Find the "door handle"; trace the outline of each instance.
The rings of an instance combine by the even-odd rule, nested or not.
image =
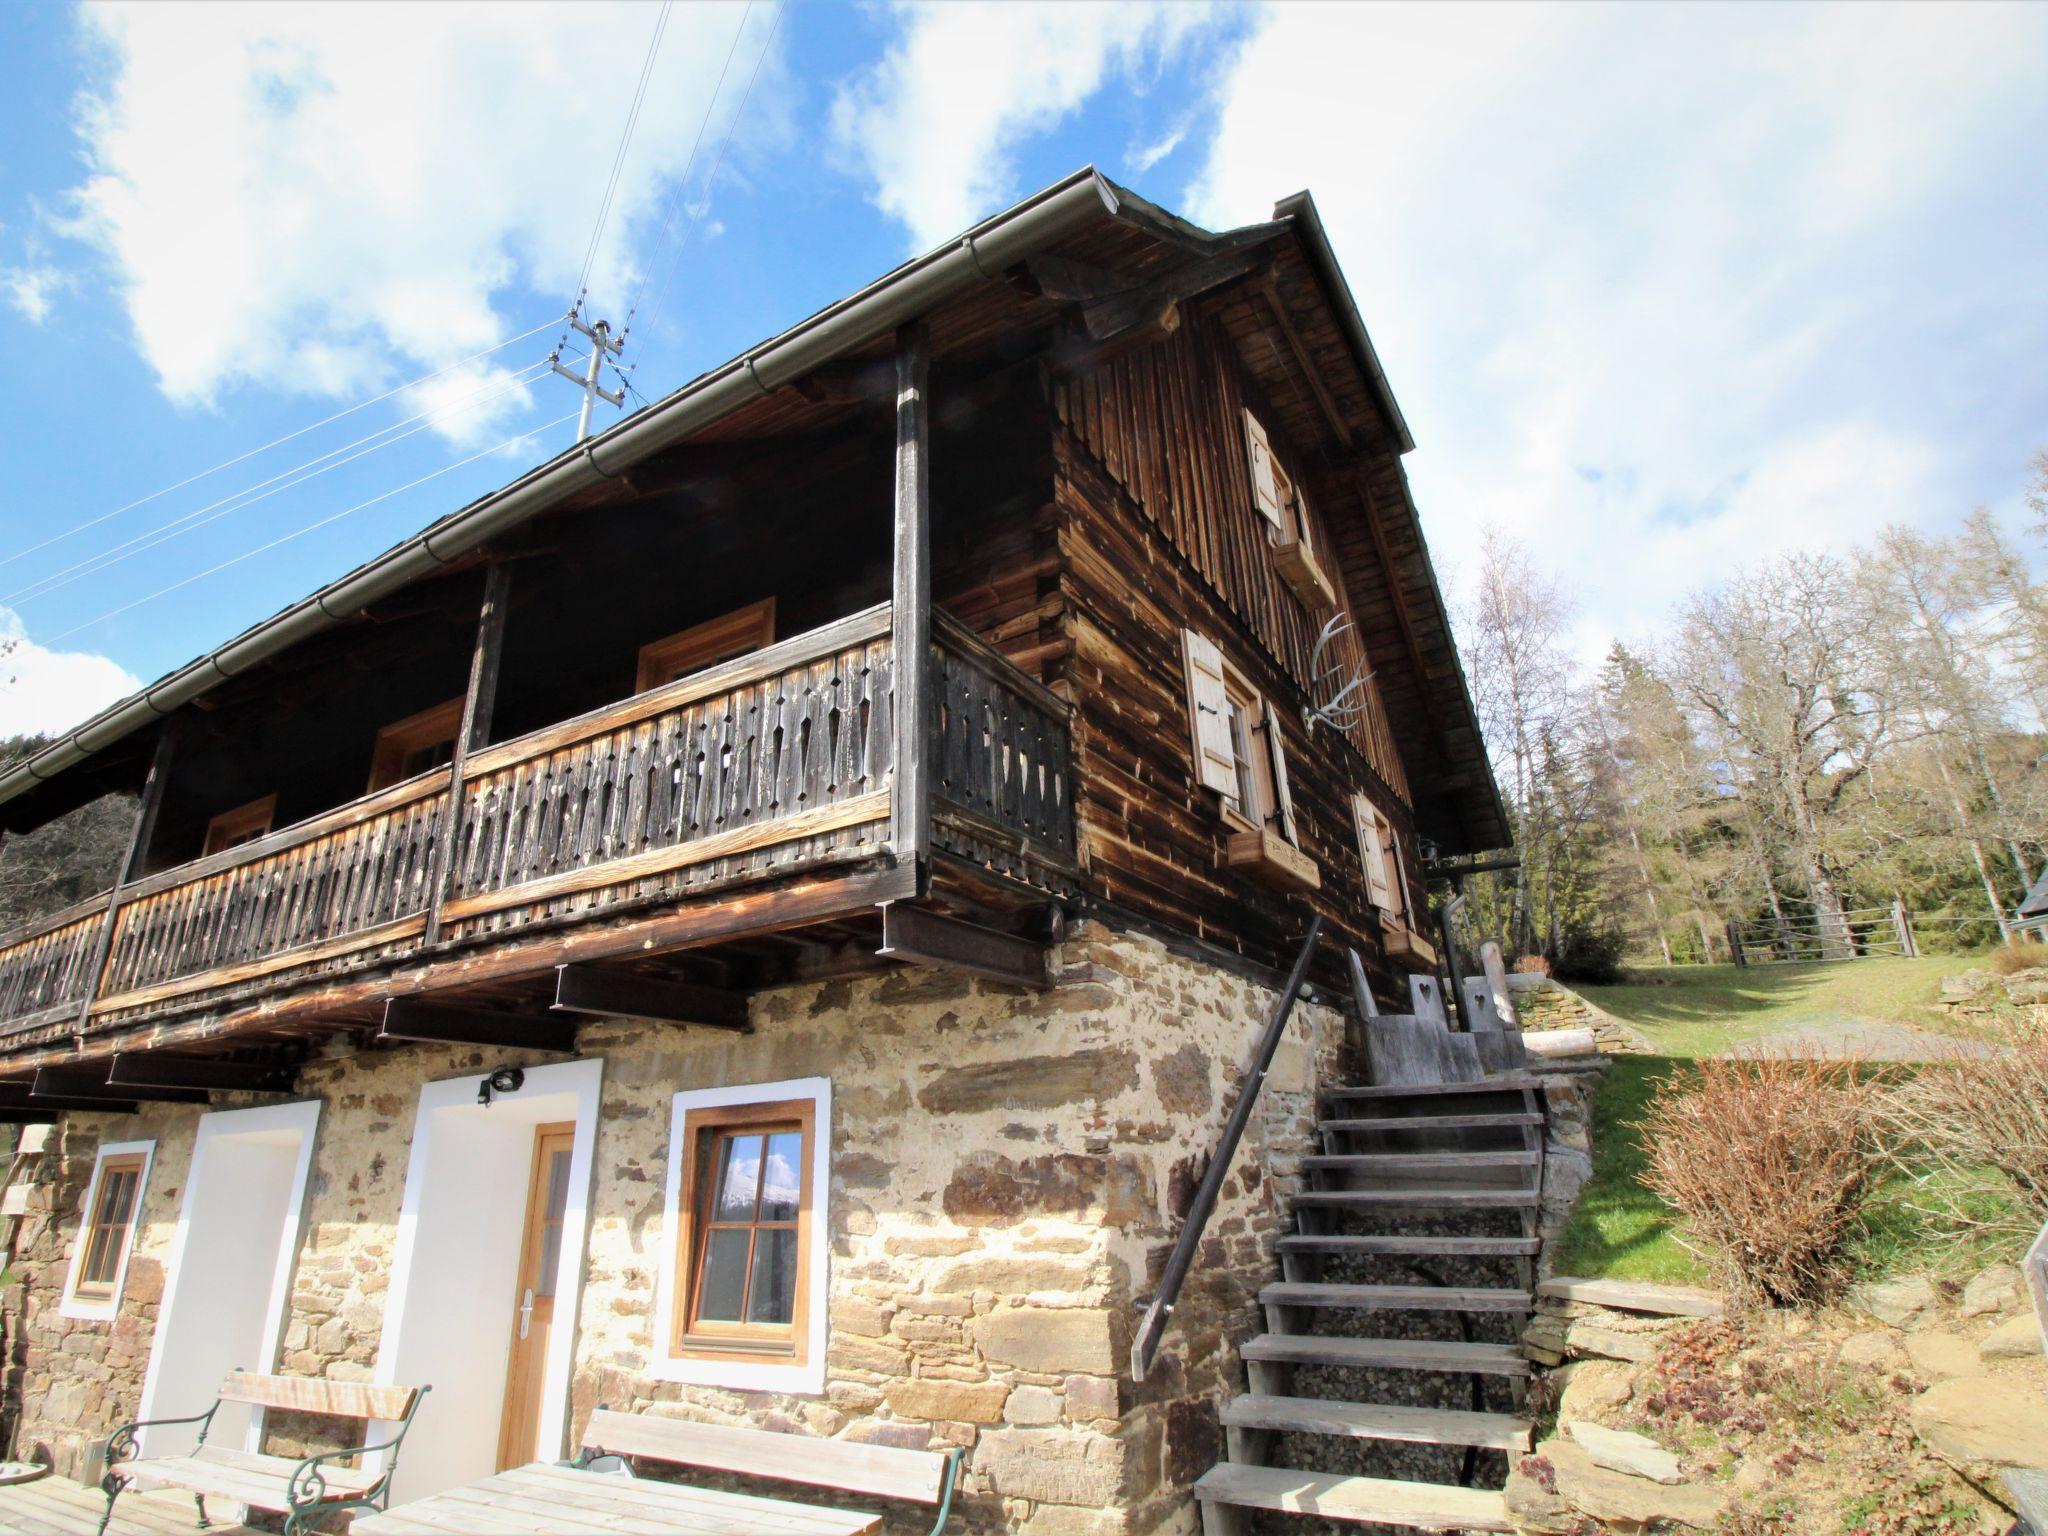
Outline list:
[[[528,1336],[534,1302],[534,1290],[530,1287],[525,1289],[523,1301],[519,1311],[519,1338],[524,1341]]]

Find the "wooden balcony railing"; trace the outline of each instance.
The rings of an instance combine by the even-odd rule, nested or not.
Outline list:
[[[594,917],[886,851],[894,745],[890,605],[884,605],[569,721],[471,752],[461,768],[459,825],[439,897],[440,945]],[[92,1018],[129,1017],[271,979],[278,985],[419,951],[433,904],[433,861],[449,809],[449,771],[442,768],[248,844],[148,877],[0,941],[0,1036],[69,1032],[92,1000]],[[1075,854],[1065,704],[943,614],[933,633],[934,685],[929,709],[936,846],[1018,876],[1058,879]],[[100,975],[92,975],[111,904],[114,928]]]

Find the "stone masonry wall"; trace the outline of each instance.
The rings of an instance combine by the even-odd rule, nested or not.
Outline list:
[[[1083,924],[1060,950],[1055,989],[1041,996],[925,970],[762,993],[748,1036],[601,1021],[583,1031],[582,1052],[606,1058],[572,1407],[576,1426],[594,1405],[892,1444],[967,1448],[961,1529],[1078,1533],[1195,1529],[1186,1485],[1216,1457],[1218,1401],[1243,1385],[1232,1343],[1256,1329],[1255,1289],[1276,1274],[1271,1253],[1314,1130],[1316,1083],[1338,1063],[1342,1016],[1321,1006],[1300,1007],[1150,1381],[1134,1386],[1127,1363],[1132,1326],[1218,1134],[1273,994],[1235,975],[1172,954],[1154,941]],[[727,1391],[651,1379],[670,1096],[681,1089],[819,1074],[834,1080],[827,1391],[816,1398]],[[134,1412],[197,1114],[184,1106],[154,1106],[133,1120],[73,1116],[33,1205],[19,1268],[27,1275],[18,1451],[47,1444],[63,1464]],[[293,1373],[366,1380],[374,1365],[415,1108],[422,1083],[540,1057],[515,1051],[420,1047],[356,1054],[341,1043],[304,1071],[303,1089],[326,1100],[281,1368]],[[56,1310],[98,1135],[158,1141],[121,1317],[111,1324],[74,1323]],[[281,1449],[310,1427],[291,1423],[275,1436]]]

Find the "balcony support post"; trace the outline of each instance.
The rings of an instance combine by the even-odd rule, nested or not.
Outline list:
[[[500,559],[488,567],[461,721],[452,748],[447,802],[439,837],[431,852],[427,880],[428,904],[421,947],[430,947],[439,941],[443,907],[461,829],[464,772],[468,753],[485,744],[491,728],[502,653],[502,644],[509,593],[510,564]]]
[[[140,797],[129,845],[107,901],[107,908],[94,941],[93,953],[87,967],[77,1026],[82,1033],[103,990],[118,914],[128,889],[142,874],[167,784],[177,724],[169,720],[161,727]]]
[[[903,326],[896,335],[896,430],[894,464],[894,546],[892,600],[892,640],[894,675],[895,763],[891,808],[891,846],[897,862],[918,871],[920,891],[929,853],[930,768],[928,734],[931,667],[931,574],[929,384],[930,336],[920,323]]]

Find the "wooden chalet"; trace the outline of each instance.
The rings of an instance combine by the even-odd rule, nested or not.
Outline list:
[[[603,1061],[602,1087],[561,1081],[560,1148],[507,1156],[503,1203],[562,1251],[553,1365],[499,1361],[477,1400],[518,1388],[539,1418],[504,1424],[517,1453],[559,1454],[596,1401],[758,1390],[813,1434],[920,1425],[971,1453],[963,1507],[992,1529],[1094,1498],[1157,1514],[1187,1492],[1130,1468],[1076,1500],[1006,1457],[1004,1435],[1067,1433],[1120,1445],[1151,1410],[1113,1360],[1041,1362],[1035,1375],[1109,1380],[1107,1411],[973,1430],[967,1397],[901,1387],[939,1378],[837,1273],[873,1240],[876,1265],[929,1260],[964,1232],[1025,1264],[1033,1212],[1076,1221],[1113,1339],[1146,1275],[1120,1243],[1171,1234],[1172,1161],[1212,1144],[1246,1046],[1311,917],[1323,923],[1307,974],[1324,1000],[1349,990],[1348,949],[1386,1003],[1437,962],[1425,880],[1432,858],[1504,845],[1506,828],[1401,460],[1413,444],[1306,193],[1280,202],[1271,221],[1216,235],[1084,170],[539,466],[87,722],[0,777],[0,826],[19,834],[109,792],[139,797],[133,844],[115,889],[0,939],[0,1117],[54,1126],[16,1266],[31,1272],[8,1390],[18,1454],[81,1455],[169,1381],[283,1365],[416,1384],[438,1358],[381,1308],[420,1305],[429,1220],[424,1123],[487,1124],[562,1072]],[[746,1339],[771,1376],[688,1374],[703,1251],[670,1251],[692,1208],[695,1098],[803,1070],[830,1080],[836,1123],[797,1117],[825,1160],[801,1200],[836,1268],[804,1299],[831,1345],[789,1347],[809,1377],[771,1378],[782,1344]],[[325,1105],[263,1250],[283,1254],[247,1358],[164,1364],[201,1194],[148,1184],[260,1134],[206,1126],[285,1101]],[[118,1329],[130,1259],[160,1270],[143,1337],[106,1345],[88,1407],[55,1366],[67,1332]],[[985,1320],[1027,1304],[990,1280],[996,1310],[933,1313],[964,1378],[1034,1370]],[[417,1479],[485,1457],[445,1427],[463,1394],[443,1378],[421,1408],[406,1462]],[[673,1186],[649,1237],[606,1203],[663,1183]],[[1342,1026],[1317,1006],[1304,1092],[1332,1067]],[[946,1168],[848,1123],[859,1112],[948,1151]],[[612,1316],[656,1320],[602,1355],[593,1286]],[[368,1289],[326,1270],[335,1251],[391,1281]],[[522,1288],[483,1276],[496,1331]],[[1168,1040],[1153,977],[1197,1034]],[[559,1172],[568,1205],[534,1204]],[[372,1190],[338,1193],[373,1158]],[[924,1039],[925,999],[952,999]]]

